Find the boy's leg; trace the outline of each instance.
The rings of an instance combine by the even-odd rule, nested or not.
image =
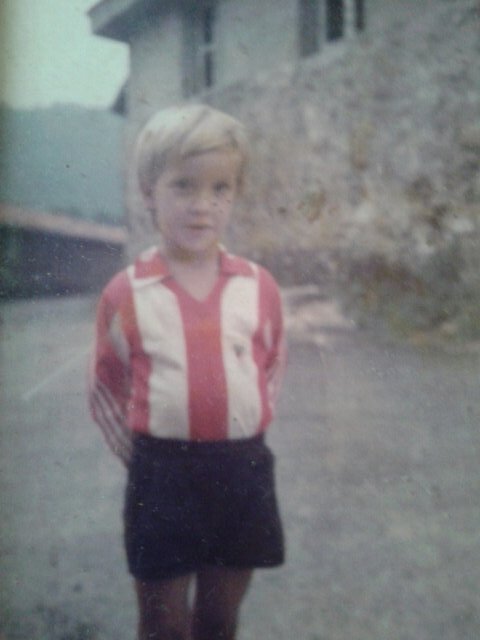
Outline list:
[[[238,614],[241,602],[246,592],[252,576],[252,570],[235,569],[223,567],[208,567],[199,571],[197,575],[197,585],[193,617],[193,640],[234,640]]]
[[[147,581],[135,580],[135,584],[139,611],[138,640],[188,640],[189,614],[187,597],[191,574],[172,579],[153,581]]]

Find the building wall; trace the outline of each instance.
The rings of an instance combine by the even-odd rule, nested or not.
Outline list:
[[[299,0],[241,0],[220,0],[216,3],[215,38],[215,91],[252,78],[261,73],[277,73],[280,69],[300,63]],[[185,27],[182,23],[182,14],[189,11],[174,4],[165,3],[156,15],[137,25],[130,40],[131,75],[128,96],[129,119],[138,124],[154,109],[175,103],[185,98],[184,83],[186,56]],[[353,10],[354,0],[345,0],[346,40],[353,35]],[[372,5],[379,0],[369,0]]]
[[[265,0],[261,2],[254,0],[245,0],[241,2],[234,0],[226,0],[218,5],[218,85],[222,87],[249,77],[261,70],[273,70],[293,61],[297,56],[297,10],[296,3],[289,0]]]
[[[128,97],[128,111],[131,117],[138,121],[145,117],[152,109],[174,104],[183,98],[181,72],[183,61],[183,37],[182,24],[178,13],[170,8],[166,8],[152,19],[139,26],[132,38],[130,44],[130,77]]]

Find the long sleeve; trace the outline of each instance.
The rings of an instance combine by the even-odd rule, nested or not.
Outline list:
[[[265,296],[268,318],[266,325],[266,342],[269,346],[269,350],[265,365],[267,380],[269,402],[274,412],[284,375],[286,366],[287,352],[285,336],[281,296],[277,284],[268,272],[264,272],[266,278],[263,291]]]
[[[124,274],[119,274],[103,292],[98,305],[96,323],[96,336],[89,374],[89,400],[91,413],[94,420],[100,427],[112,451],[127,465],[131,452],[131,433],[126,421],[127,408],[130,384],[129,361],[129,347],[123,331],[118,301],[119,295],[127,286]]]

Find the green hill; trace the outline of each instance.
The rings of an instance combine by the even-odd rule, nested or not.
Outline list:
[[[123,211],[121,174],[122,156],[122,119],[110,112],[69,105],[57,105],[49,108],[29,110],[16,110],[0,105],[0,202],[52,212],[57,211],[85,219],[114,224],[122,221]]]

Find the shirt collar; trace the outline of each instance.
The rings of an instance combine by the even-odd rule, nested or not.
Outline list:
[[[169,276],[170,274],[167,264],[157,247],[152,247],[141,253],[134,263],[134,278],[138,281],[155,281],[162,280]]]
[[[137,282],[147,284],[152,282],[161,281],[171,276],[171,274],[166,261],[157,247],[152,247],[142,253],[136,260],[134,264],[134,277]],[[235,276],[237,275],[249,277],[254,277],[254,268],[248,260],[228,253],[224,247],[220,245],[220,273],[229,276]]]

